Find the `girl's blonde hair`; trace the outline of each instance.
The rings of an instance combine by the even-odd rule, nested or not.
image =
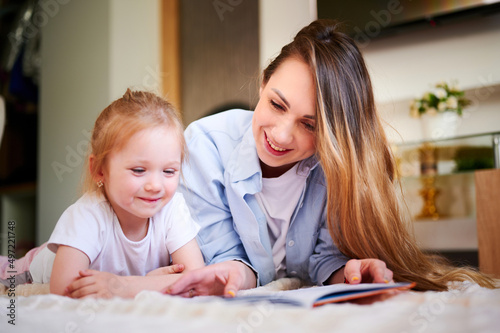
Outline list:
[[[327,220],[332,238],[340,251],[352,259],[377,258],[384,261],[393,272],[395,281],[415,281],[419,290],[447,290],[448,282],[470,280],[487,287],[493,287],[493,280],[471,268],[457,268],[448,263],[443,257],[424,254],[417,245],[413,235],[409,232],[412,228],[398,197],[401,186],[397,180],[394,158],[375,107],[370,77],[359,49],[351,38],[338,31],[338,23],[330,20],[317,20],[301,30],[290,44],[283,47],[280,54],[263,72],[263,85],[267,82],[276,69],[289,57],[301,58],[310,67],[316,86],[316,154],[325,174],[327,189]]]
[[[98,192],[104,195],[104,189],[96,184],[96,179],[98,179],[98,173],[106,168],[109,154],[120,150],[127,144],[129,139],[135,134],[145,129],[161,126],[167,126],[178,135],[181,146],[181,164],[184,160],[187,152],[185,145],[186,145],[183,133],[184,128],[179,115],[175,108],[166,100],[152,93],[144,91],[132,91],[128,88],[123,97],[116,100],[103,110],[96,120],[89,145],[89,156],[93,155],[93,160],[91,164],[87,166],[85,176],[83,187],[83,191],[88,192]]]

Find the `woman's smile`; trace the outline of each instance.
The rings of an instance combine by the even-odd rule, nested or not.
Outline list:
[[[268,143],[268,148],[270,148],[270,152],[274,154],[281,155],[285,154],[289,151],[291,151],[291,149],[288,149],[280,147],[276,144],[273,143],[265,133],[264,132],[266,140]]]

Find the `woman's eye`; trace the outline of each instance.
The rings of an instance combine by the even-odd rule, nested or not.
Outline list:
[[[273,100],[270,100],[270,104],[271,104],[273,108],[281,111],[283,111],[286,109],[283,106]]]
[[[315,126],[309,123],[305,122],[306,123],[303,123],[306,129],[309,131],[313,132],[315,130]]]

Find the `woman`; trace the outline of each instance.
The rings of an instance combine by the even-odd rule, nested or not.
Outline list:
[[[254,113],[233,110],[194,122],[185,132],[191,159],[184,169],[186,183],[181,186],[192,210],[202,227],[197,239],[208,267],[187,274],[166,291],[172,294],[192,295],[211,294],[233,295],[236,290],[253,287],[283,276],[295,276],[315,284],[337,283],[346,280],[351,283],[370,282],[388,282],[393,279],[400,281],[415,281],[420,290],[445,290],[449,281],[470,279],[487,286],[493,286],[488,278],[472,270],[452,268],[441,259],[424,255],[407,231],[404,214],[399,205],[395,180],[395,162],[375,108],[371,82],[363,59],[353,40],[339,31],[336,22],[319,19],[301,30],[292,42],[284,47],[276,59],[264,70],[259,101]]]

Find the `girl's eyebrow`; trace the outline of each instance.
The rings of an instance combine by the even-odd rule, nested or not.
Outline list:
[[[272,92],[273,91],[281,98],[288,108],[290,108],[290,105],[286,98],[284,97],[283,93],[279,90],[275,88],[271,88]]]

